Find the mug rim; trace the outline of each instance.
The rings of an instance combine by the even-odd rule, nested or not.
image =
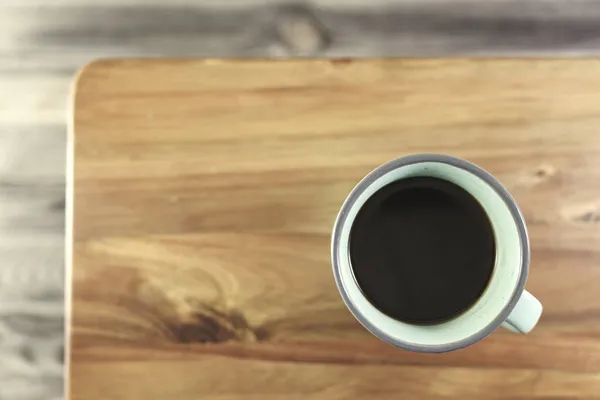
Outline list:
[[[515,307],[523,291],[527,280],[530,258],[529,239],[523,216],[515,201],[505,187],[492,175],[480,167],[466,160],[445,154],[412,154],[392,160],[376,168],[363,178],[353,189],[345,200],[335,220],[332,237],[331,252],[333,273],[338,290],[346,306],[357,320],[369,331],[378,338],[397,347],[411,351],[431,353],[442,353],[460,349],[471,345],[481,340],[490,334],[504,322]],[[519,279],[510,300],[498,315],[483,329],[463,339],[450,343],[435,345],[417,345],[394,338],[380,329],[363,315],[354,304],[350,298],[342,282],[340,270],[340,251],[342,232],[350,211],[354,206],[360,195],[372,184],[385,175],[401,167],[427,162],[442,163],[462,169],[480,178],[492,188],[505,203],[516,225],[521,249],[521,264],[519,270]]]

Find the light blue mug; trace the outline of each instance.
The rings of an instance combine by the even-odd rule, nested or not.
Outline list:
[[[528,274],[530,257],[529,241],[524,219],[516,203],[507,190],[489,173],[468,161],[447,155],[433,154],[417,154],[396,159],[377,168],[360,181],[345,200],[335,222],[332,237],[332,262],[334,277],[340,293],[346,305],[358,321],[374,335],[395,346],[412,351],[434,353],[453,351],[470,345],[484,338],[501,325],[513,332],[526,334],[537,324],[542,312],[542,305],[536,298],[524,289]],[[349,248],[350,232],[355,218],[363,205],[376,191],[393,182],[414,177],[434,177],[449,181],[469,192],[483,207],[492,225],[496,247],[496,258],[489,283],[481,295],[468,310],[447,321],[431,325],[417,325],[399,321],[381,312],[369,302],[360,289],[353,274]]]

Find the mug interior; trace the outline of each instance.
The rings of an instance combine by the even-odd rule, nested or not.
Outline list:
[[[505,319],[497,317],[506,313],[518,291],[523,267],[523,240],[519,224],[522,220],[517,221],[505,198],[487,181],[471,171],[445,162],[435,161],[424,161],[405,164],[381,174],[377,174],[378,169],[364,179],[356,188],[358,195],[351,200],[352,194],[347,201],[354,201],[347,207],[343,207],[344,218],[338,217],[338,222],[342,224],[338,229],[339,239],[336,257],[339,279],[338,288],[345,293],[344,299],[357,319],[377,335],[401,347],[425,351],[432,346],[443,352],[466,346],[490,333]],[[490,281],[480,298],[467,310],[450,320],[435,325],[415,325],[395,320],[375,308],[364,296],[354,277],[350,259],[349,242],[351,227],[358,212],[370,196],[383,187],[393,182],[411,177],[435,177],[449,181],[463,188],[477,199],[488,215],[494,233],[496,249],[496,257]],[[489,178],[494,179],[482,170]]]

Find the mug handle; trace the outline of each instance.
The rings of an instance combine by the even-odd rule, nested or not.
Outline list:
[[[502,325],[505,328],[516,333],[527,334],[535,327],[541,316],[543,307],[539,300],[532,295],[524,290],[522,294],[513,310]]]

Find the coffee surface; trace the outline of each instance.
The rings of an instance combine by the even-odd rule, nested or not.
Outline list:
[[[353,272],[356,280],[366,298],[380,311],[397,320],[415,324],[434,324],[449,320],[468,309],[481,295],[489,282],[495,262],[495,240],[491,224],[484,210],[478,201],[464,189],[448,181],[430,177],[415,177],[394,182],[382,188],[369,198],[358,213],[352,227],[350,237],[350,255]]]

